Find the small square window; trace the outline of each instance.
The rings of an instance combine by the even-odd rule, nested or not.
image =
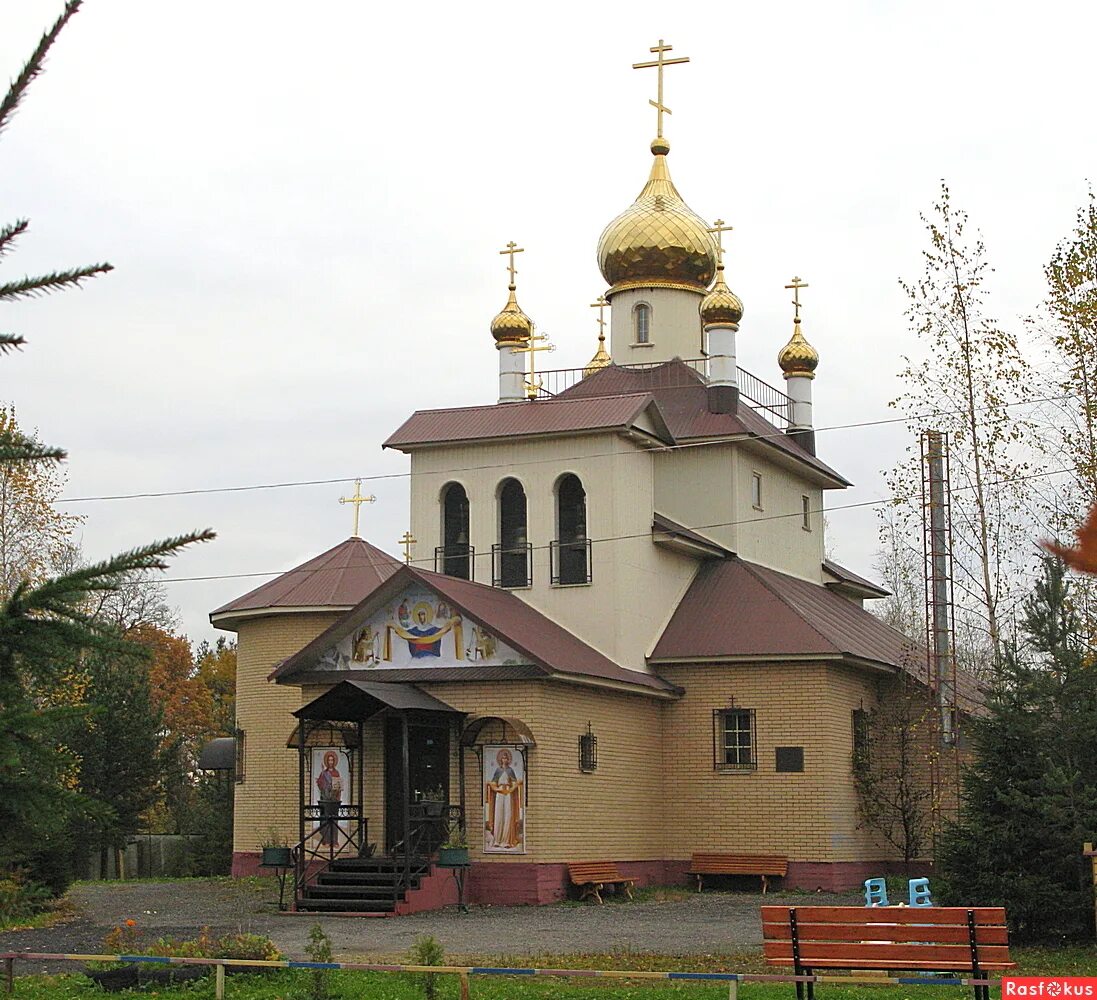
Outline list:
[[[717,770],[755,770],[757,766],[757,756],[755,710],[735,708],[713,710],[714,767]]]
[[[810,499],[808,496],[802,496],[802,528],[806,531],[811,531],[811,520],[810,516],[811,512]]]
[[[762,510],[762,478],[760,473],[752,473],[751,490],[751,494],[752,506],[758,510]]]
[[[804,772],[804,751],[802,745],[792,747],[775,747],[775,768],[778,773]]]

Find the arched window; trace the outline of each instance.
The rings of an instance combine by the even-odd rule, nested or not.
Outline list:
[[[634,342],[638,344],[650,344],[651,330],[651,306],[645,303],[640,303],[635,306],[634,313]]]
[[[556,513],[557,537],[552,546],[553,553],[552,582],[556,584],[580,584],[589,583],[591,579],[590,544],[587,534],[586,493],[580,480],[575,474],[565,474],[556,483]]]
[[[442,545],[436,549],[435,569],[445,574],[467,580],[472,580],[473,550],[469,543],[469,502],[464,487],[457,483],[451,483],[444,488],[441,499],[442,513]]]
[[[531,563],[532,547],[528,540],[527,527],[527,504],[525,492],[520,482],[515,479],[506,479],[498,493],[499,529],[499,543],[493,546],[493,585],[509,588],[530,586],[532,582]]]

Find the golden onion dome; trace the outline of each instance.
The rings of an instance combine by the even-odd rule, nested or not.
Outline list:
[[[794,323],[794,331],[790,340],[778,354],[778,362],[784,373],[784,378],[797,377],[815,378],[814,372],[819,362],[819,353],[803,338],[798,319]]]
[[[598,265],[605,280],[611,286],[607,295],[632,287],[666,287],[705,291],[712,280],[717,262],[717,247],[706,223],[687,206],[673,184],[666,161],[670,143],[658,137],[650,146],[655,158],[648,181],[633,204],[609,223],[599,238],[597,250]]]
[[[491,323],[491,333],[498,344],[509,344],[524,343],[531,338],[533,330],[533,324],[531,320],[521,309],[518,305],[515,294],[516,288],[515,284],[510,284],[508,300],[502,311],[495,316]]]
[[[703,327],[718,326],[729,326],[737,328],[743,314],[744,308],[741,299],[730,290],[724,279],[724,267],[722,263],[717,266],[716,280],[713,287],[703,299],[699,309]]]

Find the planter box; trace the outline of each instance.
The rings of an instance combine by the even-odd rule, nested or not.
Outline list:
[[[263,847],[262,854],[261,866],[268,867],[288,868],[292,866],[291,851],[290,847]]]
[[[448,867],[452,868],[469,866],[469,850],[467,847],[461,848],[446,848],[444,847],[439,849],[438,862],[439,867]]]

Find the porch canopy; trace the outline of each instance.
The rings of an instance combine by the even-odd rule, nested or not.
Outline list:
[[[363,722],[386,710],[440,712],[461,715],[465,714],[411,684],[403,683],[382,683],[359,680],[343,680],[322,695],[294,712],[294,716],[301,720],[339,722]]]
[[[345,846],[361,852],[367,844],[366,818],[363,813],[363,726],[368,721],[384,713],[400,720],[398,767],[400,791],[398,811],[399,827],[398,843],[402,849],[406,879],[410,879],[413,836],[417,845],[425,834],[413,825],[410,807],[409,724],[426,716],[457,716],[458,724],[465,714],[410,683],[383,682],[344,678],[321,695],[292,713],[299,721],[293,734],[299,754],[300,838],[300,855],[316,861],[321,855],[306,842],[318,833],[322,834],[320,843],[327,846],[329,861]],[[356,757],[351,804],[338,804],[334,811],[308,804],[305,770],[305,751],[314,741],[309,737],[320,728],[326,730],[329,740],[337,737]],[[339,823],[344,820],[353,823],[356,829],[345,845],[336,843],[340,838]],[[460,824],[464,825],[464,762],[462,754],[460,761]],[[317,829],[307,839],[306,822],[317,823]]]

